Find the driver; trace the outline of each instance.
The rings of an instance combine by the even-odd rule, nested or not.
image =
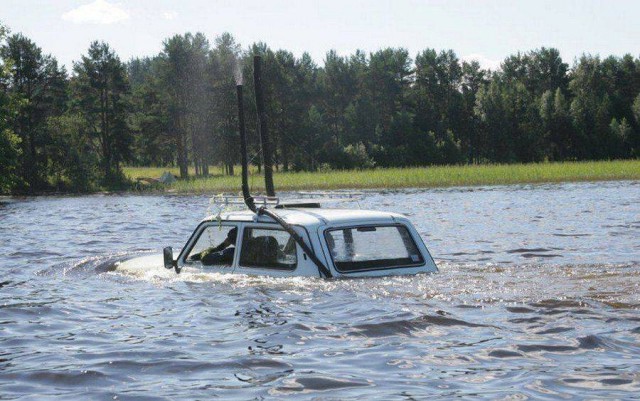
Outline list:
[[[229,231],[225,240],[217,246],[208,248],[199,253],[194,254],[189,257],[189,260],[194,261],[200,260],[203,265],[213,265],[226,264],[231,265],[233,261],[235,246],[237,235],[237,228],[235,227]]]

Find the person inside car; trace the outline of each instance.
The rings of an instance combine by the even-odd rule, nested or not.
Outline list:
[[[232,264],[235,251],[235,245],[237,237],[237,228],[233,227],[228,233],[224,241],[217,246],[208,248],[198,253],[194,254],[189,257],[189,260],[194,261],[200,261],[204,265],[230,265]]]

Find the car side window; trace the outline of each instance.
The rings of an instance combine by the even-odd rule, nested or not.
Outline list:
[[[296,244],[290,234],[283,230],[258,228],[245,228],[243,233],[242,246],[240,258],[240,265],[244,267],[267,268],[281,270],[294,270],[297,265],[297,261]]]
[[[187,257],[186,261],[200,261],[204,265],[231,265],[233,261],[233,253],[235,249],[236,241],[237,226],[233,225],[224,225],[212,224],[203,229]]]

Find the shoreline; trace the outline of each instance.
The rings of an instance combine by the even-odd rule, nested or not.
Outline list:
[[[322,172],[275,172],[274,177],[275,187],[280,191],[313,190],[323,191],[332,190],[382,190],[412,188],[441,188],[553,183],[586,182],[640,180],[640,160],[617,160],[615,161],[541,163],[498,165],[474,165],[401,168],[384,168],[365,170],[337,170]],[[200,177],[181,180],[164,188],[152,186],[135,190],[141,192],[149,192],[194,194],[228,192],[240,192],[240,176],[218,176],[211,177]],[[262,175],[254,174],[249,175],[249,184],[253,192],[265,191]],[[143,171],[147,174],[157,171],[151,168]]]
[[[383,191],[409,189],[465,188],[498,186],[617,181],[640,181],[640,160],[621,160],[616,161],[541,163],[502,165],[475,165],[372,169],[368,170],[337,170],[322,172],[275,172],[274,177],[275,185],[279,192],[314,190],[320,191],[347,190]],[[130,189],[102,190],[91,192],[72,192],[42,191],[31,194],[24,193],[0,195],[0,201],[18,198],[49,196],[124,195],[134,194],[139,195],[194,195],[226,193],[238,193],[240,189],[240,175],[228,176],[194,177],[163,187],[156,185],[135,188],[135,175],[128,174],[128,178],[134,183]],[[125,174],[132,172],[148,177],[161,171],[171,171],[171,168],[130,168],[124,167]],[[254,172],[249,178],[251,190],[255,193],[264,191],[263,176]]]

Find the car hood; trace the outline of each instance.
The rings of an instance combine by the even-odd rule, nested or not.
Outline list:
[[[161,254],[153,254],[133,258],[118,262],[115,266],[115,271],[118,272],[138,277],[145,278],[153,276],[175,276],[173,269],[165,269],[163,255]]]

